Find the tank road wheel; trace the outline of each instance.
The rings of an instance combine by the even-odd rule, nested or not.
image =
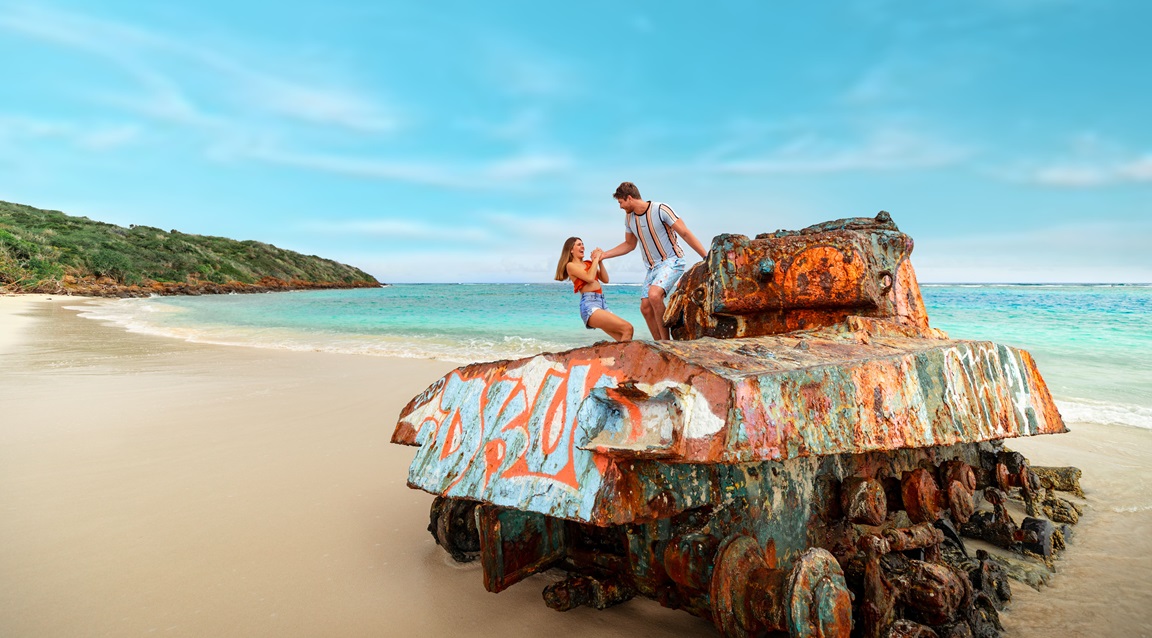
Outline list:
[[[833,555],[822,548],[810,548],[797,559],[787,580],[787,596],[785,612],[789,635],[795,638],[817,638],[848,637],[852,629],[851,606],[851,596],[847,588],[842,569]]]
[[[797,559],[788,574],[776,568],[775,547],[770,543],[767,551],[762,550],[756,540],[748,536],[736,536],[727,538],[720,546],[710,585],[712,620],[725,638],[746,638],[767,632],[786,631],[792,638],[848,638],[851,631],[851,598],[841,569],[834,556],[821,548],[810,548]]]
[[[442,547],[458,562],[470,562],[478,558],[480,551],[478,531],[474,513],[478,502],[467,500],[437,496],[430,509],[430,523],[428,529],[437,543]]]
[[[710,585],[710,593],[713,621],[724,638],[747,638],[758,634],[762,625],[751,608],[749,597],[749,579],[754,573],[770,569],[756,540],[748,536],[731,536],[720,545]]]

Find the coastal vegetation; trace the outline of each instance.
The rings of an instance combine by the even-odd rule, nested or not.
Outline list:
[[[319,288],[379,287],[380,282],[362,270],[314,255],[305,255],[254,240],[240,241],[139,225],[124,227],[28,206],[0,201],[0,287],[13,292],[38,292],[111,296],[142,296],[152,294],[195,294]]]

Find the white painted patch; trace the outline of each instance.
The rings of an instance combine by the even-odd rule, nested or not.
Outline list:
[[[1010,349],[1004,367],[1008,383],[1010,395],[1019,418],[1019,434],[1024,435],[1031,434],[1028,430],[1027,408],[1031,406],[1031,398],[1025,386],[1018,353]],[[1039,410],[1036,410],[1037,418],[1040,418]]]
[[[716,415],[706,397],[694,388],[686,384],[666,380],[655,384],[636,383],[637,387],[653,397],[668,388],[675,388],[681,400],[685,418],[683,433],[685,439],[696,439],[708,437],[721,431],[725,424],[724,420]]]
[[[549,371],[555,372],[563,376],[567,376],[564,366],[556,362],[550,361],[542,356],[536,356],[524,365],[514,370],[509,370],[509,377],[520,377],[529,398],[537,396],[545,377]]]
[[[411,412],[402,419],[402,422],[417,430],[418,435],[417,438],[418,442],[423,443],[421,436],[426,436],[426,433],[420,431],[423,424],[430,419],[438,422],[442,417],[444,413],[439,409],[443,388],[433,395],[431,399]]]

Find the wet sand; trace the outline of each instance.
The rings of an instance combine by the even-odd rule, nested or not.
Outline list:
[[[539,595],[548,578],[539,575],[496,596],[483,590],[479,564],[457,565],[436,546],[425,529],[431,496],[405,487],[406,472],[413,450],[388,443],[396,416],[405,402],[455,365],[442,362],[201,345],[131,333],[78,317],[58,298],[0,296],[0,636],[182,635],[211,636],[716,636],[709,622],[638,599],[606,611],[580,609],[561,614],[545,607]],[[1016,583],[1013,609],[1002,616],[1011,636],[1152,636],[1152,431],[1071,424],[1074,433],[1016,442],[1035,464],[1075,464],[1083,469],[1089,509],[1051,587],[1040,594]]]

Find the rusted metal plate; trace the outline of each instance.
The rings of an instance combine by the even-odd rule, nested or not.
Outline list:
[[[1029,355],[1021,350],[984,342],[943,341],[879,336],[864,344],[842,333],[812,332],[797,336],[774,336],[735,340],[606,344],[555,355],[467,366],[449,374],[406,407],[392,440],[420,446],[410,470],[409,483],[429,492],[603,524],[670,515],[706,503],[711,496],[707,473],[693,464],[747,462],[974,442],[1064,431],[1063,423]]]
[[[485,586],[489,592],[499,592],[531,575],[546,569],[564,556],[564,527],[562,521],[536,513],[502,508],[484,504],[478,507],[476,514]]]
[[[677,293],[670,297],[665,319],[675,339],[693,339],[707,336],[730,338],[758,336],[830,326],[852,316],[884,317],[929,334],[927,315],[909,258],[913,245],[912,239],[899,231],[886,212],[881,212],[875,219],[855,218],[827,222],[799,231],[779,231],[751,238],[741,235],[724,234],[714,238],[707,260],[693,267],[682,278]]]

